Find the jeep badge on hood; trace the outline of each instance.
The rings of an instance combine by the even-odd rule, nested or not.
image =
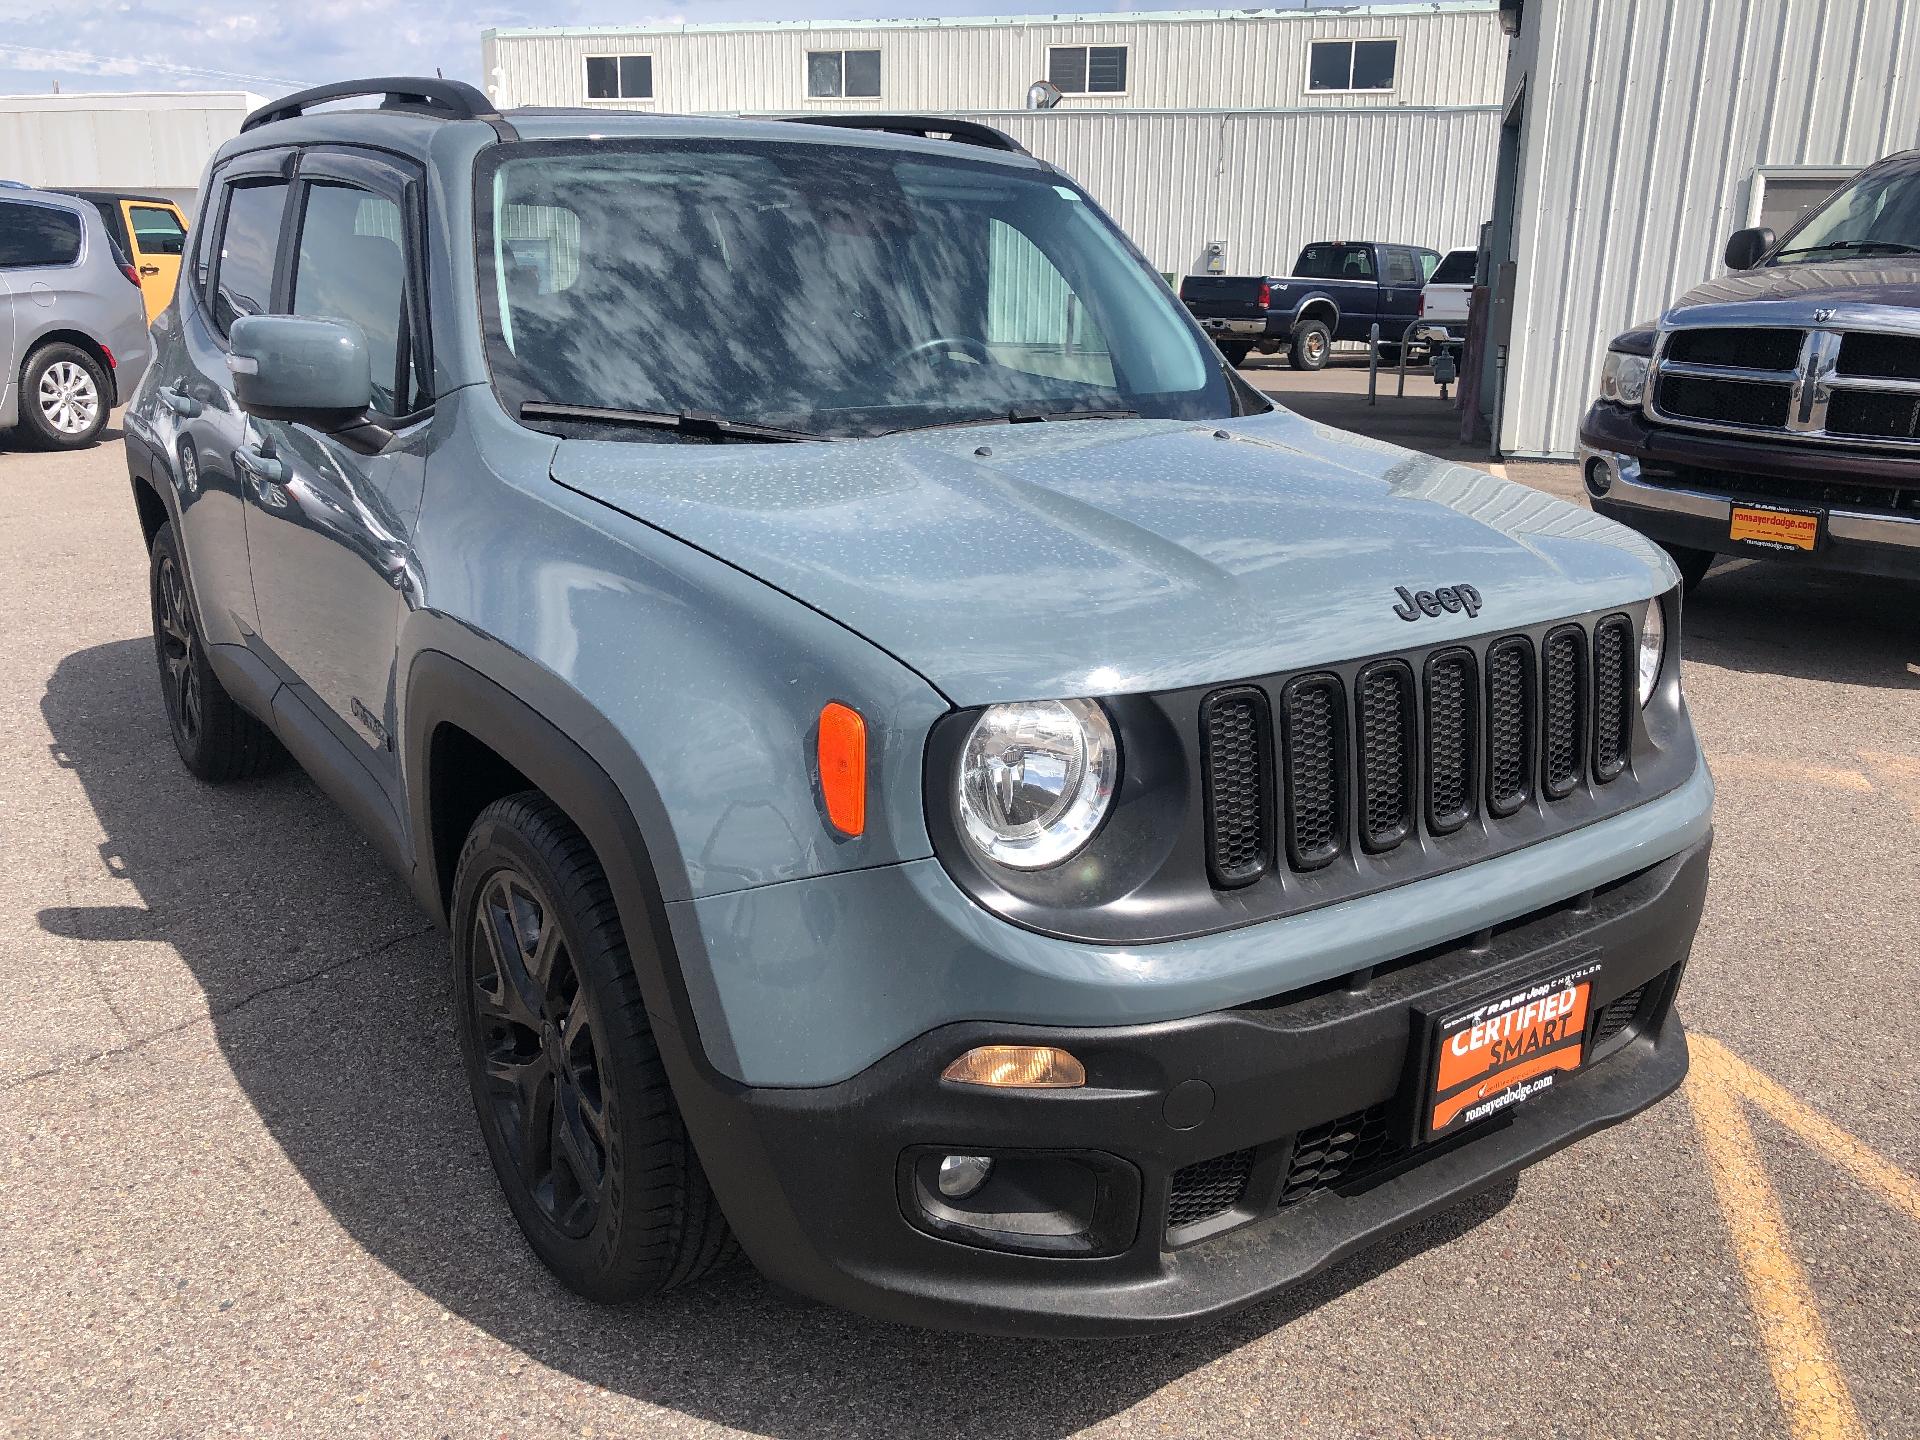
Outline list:
[[[1436,590],[1411,593],[1403,585],[1395,588],[1401,602],[1393,607],[1394,613],[1405,621],[1412,622],[1424,615],[1437,616],[1443,612],[1457,613],[1464,610],[1470,617],[1476,617],[1482,605],[1481,595],[1472,585],[1443,586]]]

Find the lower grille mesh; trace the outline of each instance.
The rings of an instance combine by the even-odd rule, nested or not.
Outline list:
[[[1359,1179],[1396,1157],[1404,1147],[1389,1124],[1389,1104],[1382,1103],[1298,1133],[1279,1202],[1282,1208],[1341,1182]]]
[[[1643,985],[1630,991],[1603,1007],[1595,1019],[1591,1047],[1598,1047],[1619,1034],[1629,1026],[1636,1016],[1647,987]]]
[[[1167,1226],[1170,1230],[1192,1225],[1224,1213],[1238,1204],[1244,1192],[1254,1159],[1254,1149],[1247,1148],[1184,1167],[1173,1174],[1170,1191]]]

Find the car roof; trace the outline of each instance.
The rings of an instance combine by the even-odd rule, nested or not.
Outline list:
[[[0,188],[0,200],[38,203],[80,215],[84,224],[88,221],[99,223],[98,213],[90,202],[62,192],[12,184]]]
[[[176,203],[165,196],[100,187],[61,187],[56,193],[83,199],[91,202],[101,200],[121,200],[172,206]]]

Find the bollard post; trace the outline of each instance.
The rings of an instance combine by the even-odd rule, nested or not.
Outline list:
[[[1368,394],[1370,406],[1376,404],[1376,388],[1378,357],[1378,348],[1380,329],[1377,321],[1370,326],[1369,352],[1369,381]]]

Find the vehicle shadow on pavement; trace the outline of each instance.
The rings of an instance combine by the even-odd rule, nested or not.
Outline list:
[[[544,1366],[698,1419],[794,1440],[935,1429],[954,1436],[1056,1437],[1095,1423],[1496,1214],[1514,1194],[1506,1184],[1243,1315],[1188,1334],[1097,1345],[950,1336],[879,1323],[783,1297],[744,1261],[652,1305],[607,1309],[562,1291],[526,1249],[499,1194],[476,1131],[451,1029],[443,941],[344,818],[296,772],[219,790],[193,781],[176,760],[160,707],[151,642],[141,638],[80,651],[60,661],[41,703],[56,763],[78,777],[100,825],[104,865],[132,887],[126,904],[44,909],[38,919],[46,932],[93,942],[160,941],[177,951],[203,992],[222,1056],[285,1157],[354,1243],[405,1283]],[[267,1215],[262,1243],[304,1244],[312,1217]],[[300,1303],[273,1291],[273,1263],[263,1256],[248,1289],[267,1308]],[[1356,1338],[1351,1356],[1330,1347],[1323,1362],[1362,1374],[1369,1361]],[[154,1021],[155,1035],[197,1023],[190,1016]],[[411,1383],[394,1357],[386,1358],[391,1383]],[[344,1293],[368,1294],[367,1281],[343,1276]],[[179,1167],[218,1163],[183,1152]]]
[[[1740,672],[1897,689],[1920,689],[1920,583],[1794,567],[1784,562],[1721,560],[1683,606],[1683,640],[1686,659]]]

